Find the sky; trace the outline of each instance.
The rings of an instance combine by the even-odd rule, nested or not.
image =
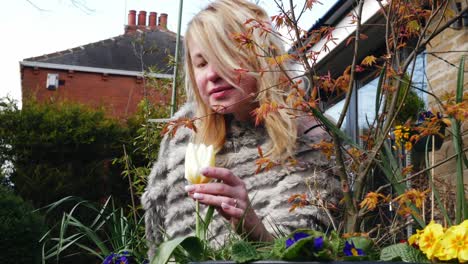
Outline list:
[[[0,44],[0,52],[1,56],[0,69],[3,78],[0,88],[0,98],[8,96],[19,101],[21,100],[20,71],[19,62],[25,59],[68,49],[95,42],[123,34],[129,10],[144,10],[148,12],[168,13],[168,29],[177,32],[179,1],[175,0],[43,0],[15,0],[6,5],[0,17],[0,23],[3,29],[2,40]],[[306,13],[299,25],[309,29],[333,4],[336,0],[322,0],[320,4],[315,5],[310,12]],[[191,17],[208,4],[212,0],[184,0],[181,29],[185,32],[185,27]],[[271,15],[277,14],[278,10],[273,0],[260,0],[259,4]],[[304,0],[295,1],[300,7]]]

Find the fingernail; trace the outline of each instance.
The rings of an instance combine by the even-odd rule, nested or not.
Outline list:
[[[225,209],[229,209],[231,206],[229,204],[222,202],[221,205],[222,208]]]
[[[186,192],[190,192],[195,190],[195,186],[191,185],[188,185],[184,187]]]
[[[201,174],[205,175],[208,171],[209,170],[208,167],[204,167],[206,168],[202,168],[200,171]]]
[[[199,200],[203,199],[203,194],[198,193],[194,193],[193,196],[193,198]]]

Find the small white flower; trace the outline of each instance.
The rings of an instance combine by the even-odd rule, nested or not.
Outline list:
[[[215,155],[214,150],[212,145],[207,146],[203,144],[196,145],[192,143],[189,143],[186,151],[185,160],[185,178],[192,184],[208,183],[211,179],[202,175],[199,171],[203,168],[213,166],[215,165]]]

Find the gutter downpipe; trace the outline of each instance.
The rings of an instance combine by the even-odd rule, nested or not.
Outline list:
[[[179,47],[180,43],[181,25],[183,4],[183,0],[179,0],[178,24],[177,35],[176,45],[175,52],[175,59],[174,72],[172,90],[171,109],[170,114],[171,118],[174,114],[176,110],[177,106],[177,90],[176,92],[177,86],[178,67],[179,61],[179,52],[180,48]]]

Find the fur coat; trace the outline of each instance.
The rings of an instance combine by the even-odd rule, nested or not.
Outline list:
[[[319,151],[311,149],[310,144],[320,142],[321,138],[306,136],[299,137],[296,158],[298,162],[295,166],[277,166],[270,170],[255,174],[257,167],[255,162],[259,157],[257,146],[261,146],[263,150],[268,149],[268,135],[264,128],[232,120],[229,125],[225,144],[222,150],[216,154],[216,166],[224,167],[230,169],[245,182],[253,208],[268,230],[273,234],[279,230],[288,233],[297,228],[308,228],[323,229],[330,228],[330,218],[324,210],[315,205],[321,202],[337,204],[341,196],[339,181],[333,174],[329,167],[330,162]],[[158,159],[155,163],[149,176],[148,184],[141,199],[145,214],[146,234],[149,247],[149,258],[153,258],[157,246],[167,237],[171,238],[190,234],[194,231],[195,219],[195,202],[187,194],[183,187],[187,185],[184,175],[184,166],[185,150],[193,131],[181,127],[173,138],[167,136],[162,140]],[[215,213],[211,224],[209,233],[217,242],[222,243],[229,232],[228,223],[219,215]],[[311,204],[290,212],[291,205],[287,202],[291,195],[306,193]],[[192,106],[187,103],[174,117],[191,116]]]

